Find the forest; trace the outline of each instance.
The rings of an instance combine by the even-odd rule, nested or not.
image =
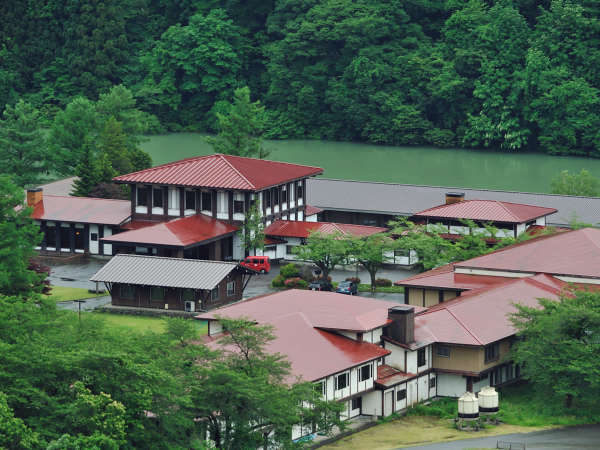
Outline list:
[[[508,151],[539,151],[552,154],[600,156],[600,5],[594,0],[183,0],[175,2],[166,0],[6,0],[0,3],[0,105],[14,108],[20,99],[38,110],[41,122],[49,124],[69,103],[82,98],[94,103],[119,84],[130,90],[139,109],[153,118],[151,131],[215,131],[217,113],[228,110],[234,90],[248,85],[253,99],[265,105],[266,138],[303,138],[354,141],[398,145],[430,145],[444,147],[492,148]]]

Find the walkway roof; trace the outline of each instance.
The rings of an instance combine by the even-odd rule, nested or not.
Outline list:
[[[45,193],[42,200],[35,205],[33,209],[32,218],[38,220],[113,225],[117,226],[128,220],[131,214],[131,206],[130,201],[122,200],[80,197],[47,195]]]

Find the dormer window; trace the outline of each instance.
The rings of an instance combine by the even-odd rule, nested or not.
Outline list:
[[[371,363],[363,366],[362,365],[359,369],[359,381],[365,381],[371,379],[372,375],[372,367]]]
[[[137,186],[137,201],[136,205],[139,206],[147,206],[148,202],[149,189],[145,186]]]
[[[194,191],[186,190],[185,193],[185,209],[188,210],[195,210],[196,208],[196,196]]]

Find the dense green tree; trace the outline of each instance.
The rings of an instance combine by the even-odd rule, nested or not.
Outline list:
[[[12,183],[8,176],[0,175],[0,295],[12,295],[26,298],[33,292],[40,292],[43,288],[41,282],[47,274],[39,274],[29,268],[30,260],[35,254],[34,247],[41,243],[41,236],[39,228],[30,217],[31,209],[23,207],[24,199],[24,191]]]
[[[382,266],[391,259],[390,254],[395,248],[394,241],[388,236],[384,234],[376,234],[366,237],[349,237],[349,249],[348,254],[350,259],[353,259],[362,265],[369,274],[371,281],[371,291],[375,291],[376,286],[375,283],[377,273]]]
[[[79,164],[75,169],[75,174],[77,177],[73,183],[73,188],[71,195],[82,197],[89,196],[91,191],[99,184],[98,164],[94,155],[90,144],[86,144],[84,150],[84,151]]]
[[[554,178],[551,183],[551,192],[555,194],[594,197],[600,197],[600,179],[591,175],[587,170],[583,169],[579,174],[575,173],[571,174],[566,170],[561,172],[560,175]]]
[[[242,247],[248,253],[254,253],[255,255],[257,249],[263,250],[265,244],[264,223],[257,205],[255,204],[245,213],[244,228],[237,234],[239,235]]]
[[[321,271],[322,278],[327,279],[330,273],[337,266],[347,263],[349,251],[349,242],[341,232],[329,233],[323,233],[316,231],[311,232],[304,245],[295,246],[293,250],[299,260],[309,261],[313,262]]]
[[[21,100],[13,107],[8,106],[3,113],[4,120],[0,121],[0,173],[10,174],[19,186],[23,186],[36,183],[40,179],[40,175],[48,169],[48,162],[49,156],[45,139],[39,124],[39,112],[31,105]]]
[[[7,403],[6,396],[0,392],[0,448],[7,449],[29,449],[38,448],[40,444],[36,434],[31,431],[23,422],[21,419],[14,417],[14,413]]]
[[[575,403],[582,408],[599,408],[598,397],[600,393],[600,364],[596,354],[600,349],[600,293],[591,291],[576,291],[562,295],[559,301],[544,299],[539,299],[539,307],[527,307],[516,303],[517,312],[513,316],[513,322],[518,331],[518,338],[511,350],[511,358],[521,366],[521,373],[547,400],[555,399],[564,401],[568,408]]]
[[[214,137],[207,137],[207,142],[212,145],[215,152],[239,156],[265,158],[269,153],[263,146],[263,136],[265,123],[264,108],[259,101],[250,102],[250,91],[248,86],[234,90],[234,103],[227,108],[227,113],[217,113],[217,125],[218,135]]]

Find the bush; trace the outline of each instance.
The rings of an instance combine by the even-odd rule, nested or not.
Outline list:
[[[273,288],[274,287],[284,287],[284,281],[285,281],[282,275],[280,274],[273,279],[271,284]]]
[[[293,262],[282,267],[280,273],[281,276],[286,279],[291,278],[297,277],[299,276],[299,272],[298,267]]]
[[[286,288],[290,289],[294,288],[299,289],[305,289],[308,287],[308,283],[304,280],[298,277],[293,277],[295,278],[290,278],[286,280],[285,280],[284,284]]]
[[[344,280],[356,283],[357,285],[360,284],[361,284],[361,279],[358,277],[349,277]]]
[[[382,278],[377,278],[375,281],[375,285],[379,287],[391,287],[392,285],[392,281],[388,279]]]

